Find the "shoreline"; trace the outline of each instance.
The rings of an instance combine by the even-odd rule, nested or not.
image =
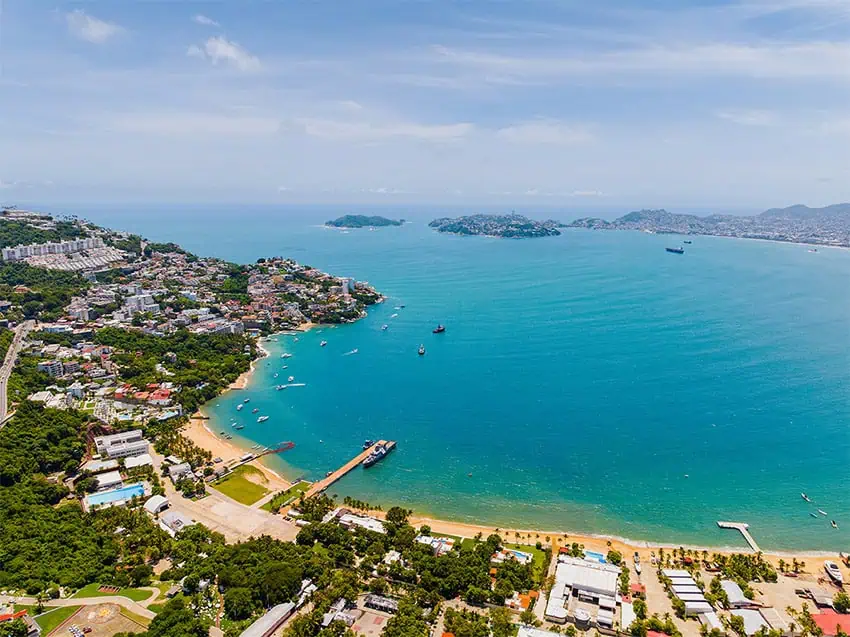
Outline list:
[[[662,548],[668,550],[681,547],[690,550],[707,551],[711,553],[753,553],[745,543],[740,546],[712,546],[634,539],[615,535],[578,532],[567,530],[546,530],[499,527],[489,524],[444,519],[425,514],[418,514],[414,511],[410,518],[410,523],[417,528],[422,525],[429,525],[434,533],[473,538],[480,532],[483,537],[496,532],[507,542],[514,544],[528,544],[533,546],[537,541],[545,542],[547,536],[551,538],[553,548],[575,542],[582,544],[588,549],[604,553],[612,549],[617,550],[626,555],[630,552],[637,552],[648,560],[652,552]],[[236,460],[243,454],[253,450],[234,441],[221,438],[207,425],[209,417],[203,414],[203,405],[191,418],[183,433],[195,444],[227,460],[230,455]],[[285,490],[295,482],[291,477],[284,476],[268,466],[262,457],[247,463],[261,470],[269,482],[267,486],[273,491]],[[774,559],[799,557],[816,558],[836,557],[838,552],[810,549],[792,550],[768,549],[762,553]],[[259,361],[270,356],[270,351],[263,346],[262,339],[258,339],[257,347],[263,354],[252,362],[249,370],[240,375],[218,398],[233,390],[244,390],[249,386]],[[322,325],[307,322],[291,329],[277,332],[267,337],[305,332]],[[386,513],[382,511],[369,511],[368,515],[383,519]],[[756,240],[774,243],[791,243],[760,239]],[[735,237],[719,237],[731,239],[742,239]]]

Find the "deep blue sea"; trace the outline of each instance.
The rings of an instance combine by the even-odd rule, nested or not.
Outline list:
[[[286,255],[316,267],[372,283],[389,298],[355,325],[314,330],[298,338],[280,336],[245,392],[231,392],[207,406],[217,431],[235,419],[245,424],[246,445],[292,440],[298,445],[274,465],[290,477],[318,478],[356,454],[365,438],[395,439],[399,448],[373,469],[355,471],[330,490],[383,505],[402,504],[424,514],[495,525],[595,533],[679,544],[741,546],[737,533],[716,529],[716,520],[746,521],[763,549],[850,549],[850,251],[753,241],[695,237],[682,257],[664,252],[679,238],[628,232],[567,231],[560,237],[519,241],[439,235],[425,226],[428,219],[460,210],[401,209],[376,211],[415,220],[400,228],[343,232],[321,228],[321,221],[354,210],[337,206],[324,208],[115,206],[62,208],[48,205],[49,211],[78,213],[110,226],[140,232],[152,239],[173,240],[198,253],[247,263],[261,256]],[[263,424],[234,408],[245,396],[271,418]],[[531,216],[570,219],[575,213],[527,210]],[[274,391],[291,374],[307,386]],[[442,336],[430,333],[438,322],[448,327]],[[816,508],[827,510],[828,518],[809,516]]]

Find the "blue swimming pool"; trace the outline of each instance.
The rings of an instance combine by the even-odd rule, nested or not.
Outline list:
[[[142,497],[144,494],[144,485],[141,483],[136,483],[119,488],[89,495],[86,498],[89,507],[116,503],[116,502],[128,500],[135,496]]]
[[[603,564],[607,562],[606,557],[602,554],[597,552],[589,551],[585,551],[585,558],[593,560]]]

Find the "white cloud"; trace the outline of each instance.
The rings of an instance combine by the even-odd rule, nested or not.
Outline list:
[[[601,197],[606,195],[602,191],[594,190],[575,190],[570,193],[570,197]]]
[[[517,82],[533,83],[541,80],[570,76],[600,77],[615,74],[619,75],[639,73],[720,75],[765,78],[829,78],[850,81],[850,42],[825,42],[787,43],[778,42],[756,45],[718,42],[685,46],[654,46],[598,52],[555,51],[537,56],[513,55],[455,49],[439,46],[433,48],[434,60],[448,66],[472,71],[486,81],[491,77],[497,77],[501,83],[508,77]]]
[[[533,144],[544,144],[567,145],[586,143],[593,140],[592,134],[584,127],[568,125],[555,120],[539,119],[520,123],[500,129],[495,133],[498,137],[514,143]]]
[[[196,23],[203,26],[218,27],[221,25],[218,22],[204,15],[200,14],[197,14],[191,19]]]
[[[715,113],[716,117],[741,125],[748,126],[774,126],[779,123],[779,119],[776,113],[767,110],[747,109],[731,109],[720,111]]]
[[[449,141],[461,139],[471,133],[475,127],[469,123],[462,123],[443,125],[432,125],[402,122],[396,123],[378,123],[363,121],[347,121],[307,118],[299,118],[294,121],[307,135],[330,140],[377,141],[398,138],[407,138],[431,141]]]
[[[276,119],[268,117],[233,116],[206,113],[180,112],[166,113],[126,113],[100,118],[107,130],[146,134],[169,135],[242,136],[263,136],[273,134],[280,130],[280,122]]]
[[[208,60],[214,65],[222,64],[231,66],[241,71],[247,72],[260,70],[261,66],[259,59],[250,53],[238,44],[221,36],[215,36],[208,39],[202,46],[192,45],[187,49],[187,56]]]
[[[76,9],[66,14],[66,22],[70,33],[80,39],[97,44],[101,44],[118,35],[124,31],[122,26],[102,20],[89,15],[80,9]]]

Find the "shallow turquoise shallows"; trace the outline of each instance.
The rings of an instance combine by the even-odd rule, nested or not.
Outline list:
[[[716,528],[716,520],[745,521],[764,549],[850,550],[850,294],[850,251],[695,236],[683,256],[664,252],[681,238],[626,232],[567,231],[560,237],[519,241],[437,235],[423,223],[439,209],[404,227],[344,232],[320,228],[317,222],[352,210],[235,209],[87,211],[93,219],[182,244],[194,251],[245,262],[279,253],[335,273],[370,281],[390,298],[357,324],[277,338],[246,391],[229,393],[207,406],[217,432],[237,420],[246,446],[292,440],[297,447],[272,463],[290,477],[318,478],[356,454],[367,437],[398,440],[398,448],[374,468],[356,470],[329,491],[384,505],[401,504],[435,516],[507,526],[597,533],[669,543],[739,546],[740,536]],[[248,396],[260,413],[236,412],[236,404]],[[290,375],[307,386],[274,391]],[[445,334],[431,334],[438,322],[447,325]],[[829,517],[810,517],[820,507]]]

